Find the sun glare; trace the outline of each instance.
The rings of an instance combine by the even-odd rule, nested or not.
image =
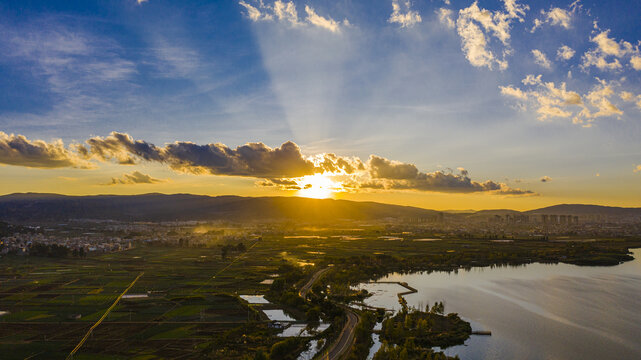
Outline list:
[[[331,179],[329,176],[321,174],[315,174],[302,177],[297,182],[301,190],[298,190],[297,195],[303,197],[322,199],[331,197],[335,192],[340,190],[340,184]]]

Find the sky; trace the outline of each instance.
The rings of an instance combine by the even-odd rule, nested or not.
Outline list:
[[[100,194],[181,193],[256,196],[299,196],[385,202],[436,209],[529,209],[561,203],[584,203],[633,207],[641,206],[641,34],[639,1],[589,1],[351,0],[135,1],[24,1],[0,1],[0,194],[19,192],[46,192],[76,195]]]

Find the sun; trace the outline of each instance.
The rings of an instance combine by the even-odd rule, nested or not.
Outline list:
[[[297,182],[301,190],[298,190],[297,195],[303,197],[321,199],[330,198],[336,192],[341,190],[341,184],[333,180],[329,176],[322,174],[315,174],[301,177]]]

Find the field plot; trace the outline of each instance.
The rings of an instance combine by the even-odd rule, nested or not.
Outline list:
[[[201,358],[244,359],[259,350],[268,353],[271,346],[284,339],[278,337],[280,331],[271,327],[263,310],[287,309],[299,324],[306,316],[282,304],[248,304],[240,295],[267,295],[271,287],[283,283],[279,278],[285,264],[302,270],[302,279],[307,279],[320,268],[335,268],[322,281],[332,281],[332,292],[349,289],[349,281],[366,280],[375,273],[384,274],[390,271],[417,269],[458,269],[461,265],[521,264],[533,261],[550,262],[563,261],[619,261],[625,254],[626,242],[614,240],[576,244],[566,244],[528,240],[501,243],[474,239],[444,239],[437,241],[412,241],[412,237],[395,242],[378,238],[385,233],[376,228],[365,232],[319,229],[289,236],[269,235],[245,243],[246,250],[223,255],[220,246],[192,247],[149,245],[104,255],[63,259],[36,257],[8,256],[0,258],[0,353],[3,359],[64,359],[96,322],[140,273],[145,272],[87,339],[76,355],[75,359],[178,359]],[[417,239],[432,239],[433,234],[416,234]]]
[[[141,271],[146,272],[128,293],[133,296],[123,298],[91,336],[74,358],[155,358],[200,357],[203,351],[209,351],[223,334],[250,322],[254,323],[253,332],[266,331],[264,347],[268,348],[277,339],[268,332],[263,315],[238,297],[236,293],[265,292],[269,286],[258,284],[265,278],[276,271],[279,258],[257,260],[241,254],[238,259],[221,259],[220,250],[216,248],[147,247],[83,259],[64,259],[9,257],[0,259],[0,264],[3,275],[0,279],[0,309],[8,312],[0,317],[0,350],[3,359],[63,359],[137,275]],[[214,274],[225,268],[225,272],[213,279]]]

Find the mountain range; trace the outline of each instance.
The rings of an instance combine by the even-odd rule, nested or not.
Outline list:
[[[549,214],[587,216],[592,215],[626,217],[641,217],[641,208],[624,208],[593,205],[563,204],[522,212],[511,210],[484,210],[473,212],[451,213],[420,208],[379,203],[329,199],[315,199],[296,197],[268,197],[210,196],[186,194],[163,194],[72,196],[37,193],[18,193],[0,196],[0,220],[19,223],[67,221],[71,219],[93,219],[131,221],[233,220],[237,221],[260,220],[330,221],[345,219],[350,220],[372,220],[390,218],[404,219],[411,218],[435,219],[442,216],[449,217],[480,217],[513,214]]]

